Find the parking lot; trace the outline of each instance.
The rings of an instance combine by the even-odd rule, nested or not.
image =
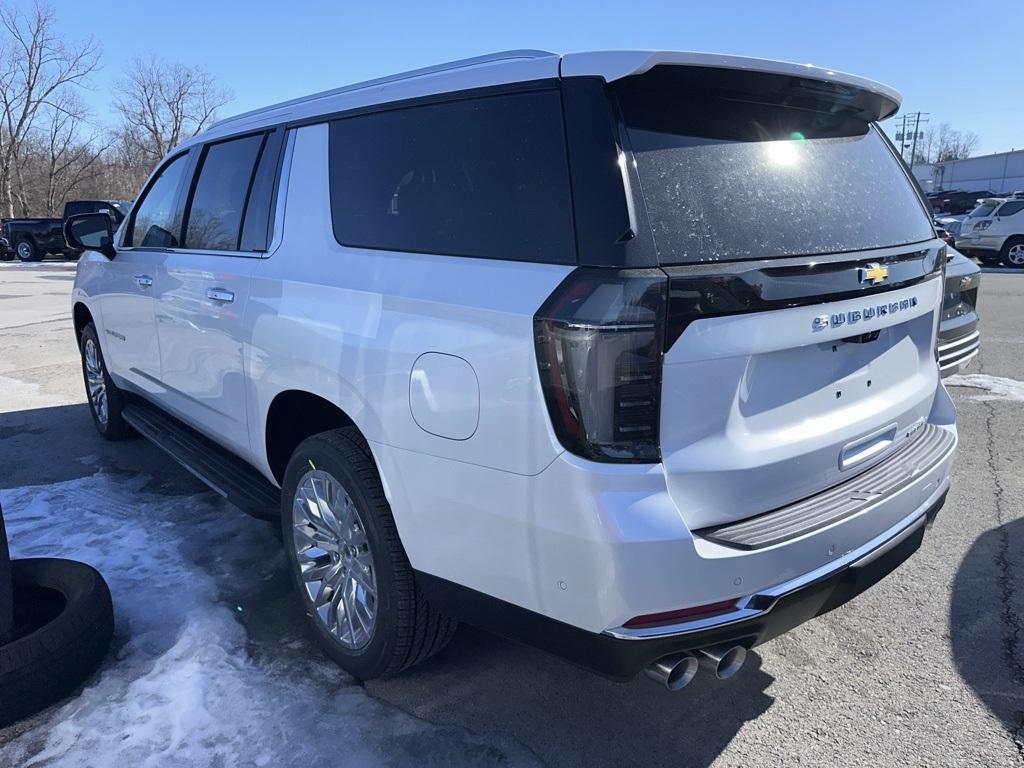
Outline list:
[[[722,684],[704,675],[675,695],[640,677],[627,684],[612,683],[534,650],[464,627],[442,655],[394,680],[358,684],[330,663],[309,636],[292,593],[278,539],[270,525],[241,515],[145,441],[106,443],[95,434],[86,405],[70,316],[73,263],[0,264],[0,495],[14,556],[71,556],[99,567],[113,591],[117,626],[113,651],[78,696],[0,734],[0,765],[310,765],[334,754],[341,765],[831,765],[1024,766],[1024,440],[1024,275],[986,269],[981,288],[982,352],[968,372],[948,381],[958,408],[961,443],[948,502],[918,553],[897,572],[851,603],[756,650],[739,676]]]

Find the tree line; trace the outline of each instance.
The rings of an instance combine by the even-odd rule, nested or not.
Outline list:
[[[25,11],[0,3],[0,216],[58,216],[66,200],[78,198],[133,199],[153,167],[171,147],[208,127],[231,95],[208,71],[198,66],[165,61],[154,57],[135,59],[117,82],[111,104],[112,125],[99,121],[81,97],[100,65],[102,49],[95,38],[70,39],[57,31],[54,8],[40,3]]]

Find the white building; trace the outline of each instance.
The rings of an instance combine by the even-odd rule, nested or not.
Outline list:
[[[915,165],[913,172],[926,192],[954,190],[975,191],[989,190],[994,193],[1010,193],[1024,189],[1024,150],[1013,151],[932,164]]]

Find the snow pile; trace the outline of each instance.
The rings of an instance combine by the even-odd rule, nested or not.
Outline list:
[[[1014,379],[981,374],[960,374],[949,377],[945,382],[947,387],[961,387],[975,391],[966,393],[956,393],[962,397],[968,399],[984,401],[993,400],[1007,400],[1019,402],[1024,402],[1024,383]]]
[[[115,646],[100,672],[77,697],[0,736],[0,765],[9,766],[306,766],[322,761],[341,766],[408,765],[519,765],[534,761],[513,745],[496,745],[461,730],[433,726],[374,699],[317,651],[304,627],[285,575],[281,547],[268,524],[249,519],[211,494],[180,496],[144,477],[100,474],[78,480],[0,492],[14,557],[65,556],[89,562],[103,573],[113,593],[117,625]],[[241,624],[251,615],[252,628]]]

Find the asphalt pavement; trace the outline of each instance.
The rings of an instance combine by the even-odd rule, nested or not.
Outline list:
[[[802,765],[1024,766],[1024,478],[1019,463],[1024,451],[1024,275],[986,270],[981,286],[982,353],[965,375],[949,380],[958,410],[961,442],[948,501],[917,554],[887,579],[850,603],[755,650],[737,678],[722,683],[701,675],[684,692],[669,693],[642,677],[626,684],[612,683],[537,651],[464,627],[442,655],[394,680],[366,683],[365,688],[382,724],[393,714],[437,727],[414,750],[378,753],[381,765],[412,764],[436,741],[450,764],[535,762],[555,766],[639,765],[735,766]],[[145,478],[140,492],[220,502],[190,475],[145,442],[107,443],[95,434],[87,411],[68,304],[75,265],[0,263],[0,489],[21,501],[60,483],[104,473],[118,478]],[[238,515],[240,529],[260,552],[259,558],[221,561],[200,551],[204,541],[182,532],[181,548],[238,602],[247,663],[259,668],[288,663],[300,674],[305,662],[342,686],[353,682],[329,666],[301,625],[272,529]],[[323,728],[337,728],[337,755],[368,726],[346,728],[347,709],[325,719]],[[0,750],[44,722],[50,728],[63,709],[0,732]],[[218,715],[243,722],[248,712],[241,706]],[[119,644],[128,643],[132,622],[121,622]],[[281,636],[299,637],[284,647]]]

